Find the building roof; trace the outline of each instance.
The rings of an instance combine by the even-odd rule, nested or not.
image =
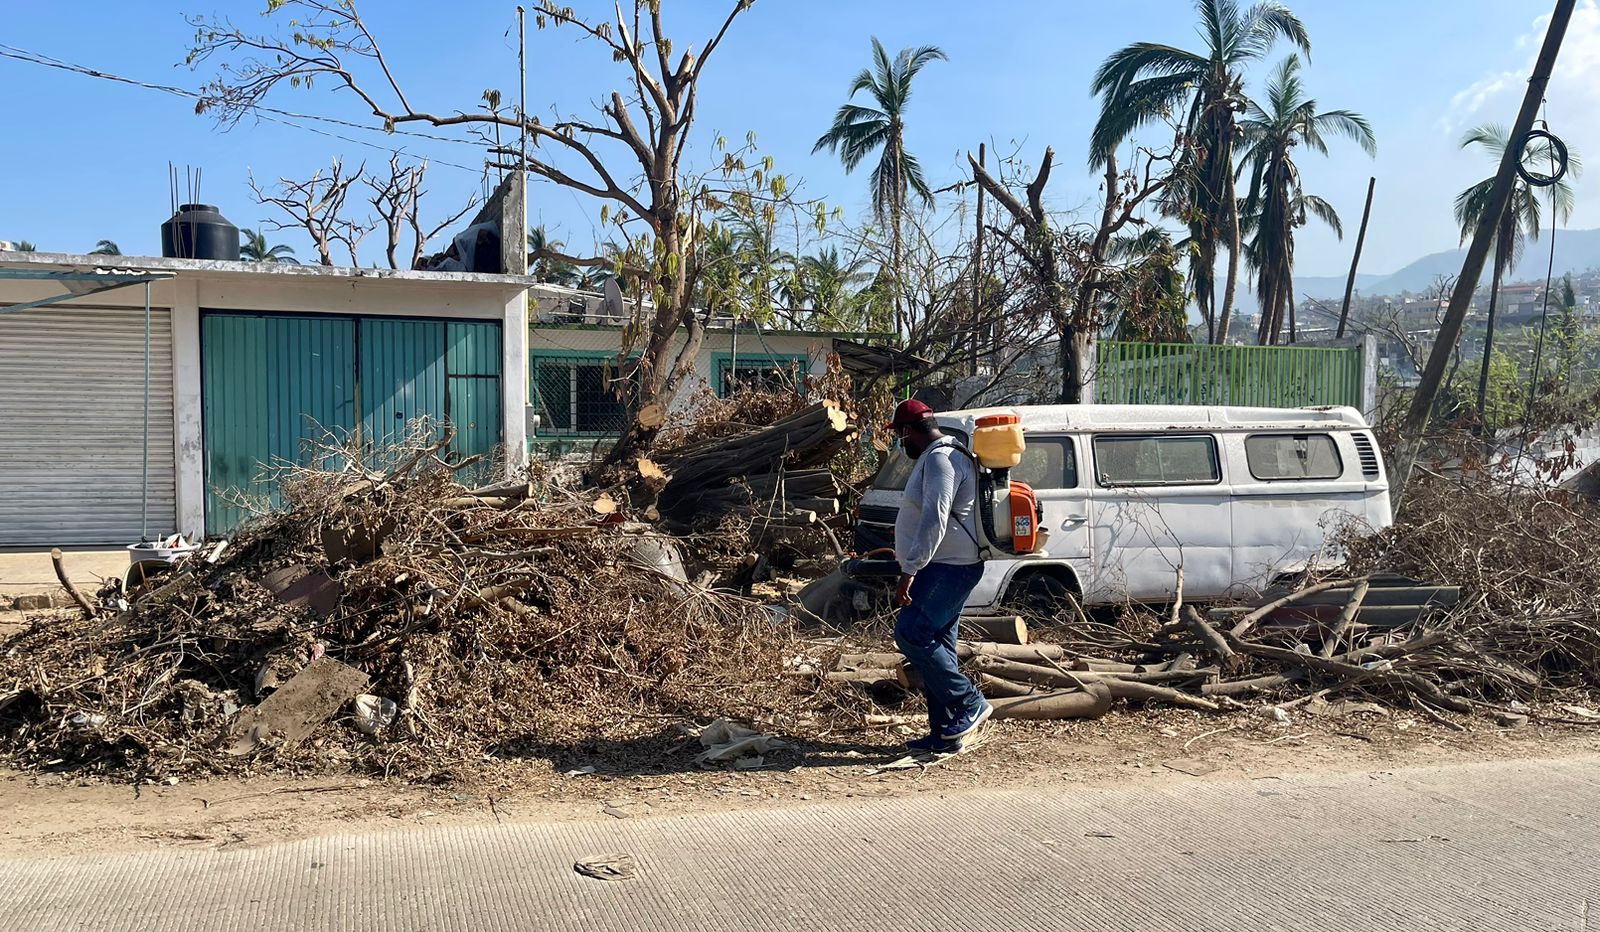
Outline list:
[[[458,272],[421,271],[306,264],[152,257],[92,255],[56,253],[0,251],[0,267],[69,269],[84,271],[115,269],[122,271],[163,271],[209,278],[248,279],[386,281],[434,285],[492,287],[505,290],[524,290],[537,283],[532,276]]]
[[[992,414],[1021,414],[1025,430],[1069,430],[1102,429],[1136,431],[1161,431],[1175,429],[1220,430],[1282,430],[1348,428],[1364,429],[1369,426],[1359,411],[1351,407],[1325,406],[1306,408],[1271,408],[1204,406],[1091,404],[1087,405],[1043,405],[973,409],[941,413],[939,418],[969,423],[979,417]]]

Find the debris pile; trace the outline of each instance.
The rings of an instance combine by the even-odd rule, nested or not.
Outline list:
[[[719,718],[780,724],[817,714],[816,678],[791,675],[798,649],[786,622],[756,603],[689,584],[677,541],[594,507],[604,492],[578,492],[535,471],[526,482],[473,492],[454,481],[437,440],[428,440],[383,472],[355,460],[341,472],[298,470],[281,481],[287,510],[254,525],[219,551],[214,544],[131,593],[103,592],[101,612],[45,615],[0,647],[0,755],[15,764],[146,779],[274,765],[306,770],[361,769],[421,780],[444,778],[488,759],[548,756],[587,742],[646,740],[676,722]]]
[[[1509,727],[1538,719],[1595,724],[1593,692],[1600,681],[1600,537],[1600,505],[1567,493],[1517,491],[1477,479],[1414,481],[1404,521],[1380,534],[1349,537],[1349,560],[1339,576],[1306,580],[1293,589],[1270,593],[1250,605],[1198,608],[1177,603],[1161,614],[1131,613],[1113,623],[1078,613],[1053,621],[1057,644],[1030,643],[1021,618],[1018,637],[961,643],[963,666],[997,706],[997,717],[1098,718],[1118,699],[1217,712],[1262,707],[1275,714],[1334,696],[1363,696],[1460,729],[1456,716],[1474,716]],[[864,686],[891,683],[915,689],[916,675],[895,652],[842,653],[830,680]],[[1010,628],[989,618],[982,628],[991,637]]]

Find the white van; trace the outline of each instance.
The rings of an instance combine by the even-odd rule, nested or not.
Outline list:
[[[1181,564],[1185,600],[1204,600],[1252,594],[1318,560],[1329,561],[1324,537],[1352,521],[1377,530],[1392,523],[1389,488],[1371,429],[1358,411],[1347,407],[1288,409],[1189,406],[1061,405],[956,411],[935,415],[942,431],[966,442],[978,417],[1003,413],[1020,415],[1027,449],[1010,478],[1030,484],[1038,495],[1049,536],[1044,553],[991,559],[968,602],[968,611],[1057,597],[1065,590],[1089,605],[1171,601]],[[860,504],[855,545],[861,552],[892,544],[894,519],[913,463],[898,451],[886,462]]]

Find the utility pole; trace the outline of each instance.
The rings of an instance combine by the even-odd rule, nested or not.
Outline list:
[[[1398,467],[1390,487],[1396,513],[1402,507],[1405,486],[1421,449],[1423,435],[1446,370],[1483,271],[1499,218],[1507,207],[1526,138],[1534,122],[1575,8],[1576,0],[1557,0],[1551,21],[1495,179],[1488,204],[1472,240],[1419,385],[1400,429],[1401,445]]]
[[[980,335],[982,284],[984,276],[983,262],[984,216],[984,205],[985,191],[980,183],[977,188],[976,223],[975,233],[973,286],[971,305],[971,331],[969,335],[969,376],[977,375]],[[986,143],[980,143],[978,160],[980,167],[984,166],[986,155]]]
[[[1376,180],[1375,176],[1370,178],[1363,215],[1345,290],[1336,337],[1341,339],[1345,336],[1358,268],[1362,253],[1373,201]]]

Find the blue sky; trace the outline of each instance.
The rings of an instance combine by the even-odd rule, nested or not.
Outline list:
[[[696,154],[705,156],[713,132],[737,139],[754,130],[761,148],[810,193],[857,212],[866,205],[865,169],[847,177],[830,155],[809,153],[878,35],[888,48],[937,43],[950,56],[923,71],[908,117],[909,141],[936,188],[960,178],[965,154],[983,140],[1004,151],[1019,145],[1030,163],[1050,144],[1060,159],[1051,198],[1063,210],[1092,203],[1097,183],[1083,168],[1086,139],[1096,110],[1087,88],[1093,68],[1111,51],[1135,39],[1198,46],[1189,0],[989,0],[757,0],[707,66]],[[1380,179],[1363,271],[1385,273],[1459,241],[1450,211],[1454,193],[1493,170],[1488,160],[1455,150],[1462,129],[1487,119],[1511,121],[1551,4],[1548,0],[1300,0],[1290,3],[1307,23],[1314,45],[1307,86],[1325,108],[1348,107],[1368,115],[1379,137],[1379,158],[1370,160],[1353,144],[1338,142],[1329,159],[1301,154],[1307,189],[1334,202],[1351,233],[1345,243],[1316,225],[1301,233],[1298,250],[1301,275],[1343,274],[1369,174]],[[167,161],[204,169],[203,197],[241,226],[255,226],[272,211],[252,202],[245,178],[305,177],[335,156],[380,167],[394,146],[431,161],[424,214],[440,213],[481,187],[481,155],[468,146],[326,126],[349,141],[277,124],[248,122],[224,132],[177,97],[0,58],[0,239],[31,239],[42,251],[87,251],[104,236],[132,255],[159,251],[158,226],[168,213]],[[266,0],[33,3],[2,0],[1,43],[155,83],[196,87],[210,71],[191,72],[180,63],[194,35],[184,13],[222,14],[249,28],[270,26],[260,15]],[[445,111],[473,106],[486,87],[516,95],[515,3],[468,0],[449,6],[414,0],[367,0],[362,9],[418,109]],[[593,114],[592,102],[624,82],[623,70],[568,30],[535,31],[529,19],[529,111]],[[1600,12],[1594,0],[1582,0],[1549,96],[1552,128],[1581,150],[1600,151]],[[531,215],[580,252],[596,238],[598,204],[542,182],[531,192]],[[675,41],[700,47],[727,7],[725,0],[666,0],[666,17]],[[286,110],[362,119],[361,110],[329,86],[276,92],[269,102]],[[1600,205],[1580,187],[1573,227],[1600,227]],[[285,232],[271,236],[310,256],[309,240]],[[579,11],[603,15],[612,3],[570,0]],[[382,257],[374,236],[362,253],[368,264]],[[1282,50],[1254,71],[1257,88]]]

